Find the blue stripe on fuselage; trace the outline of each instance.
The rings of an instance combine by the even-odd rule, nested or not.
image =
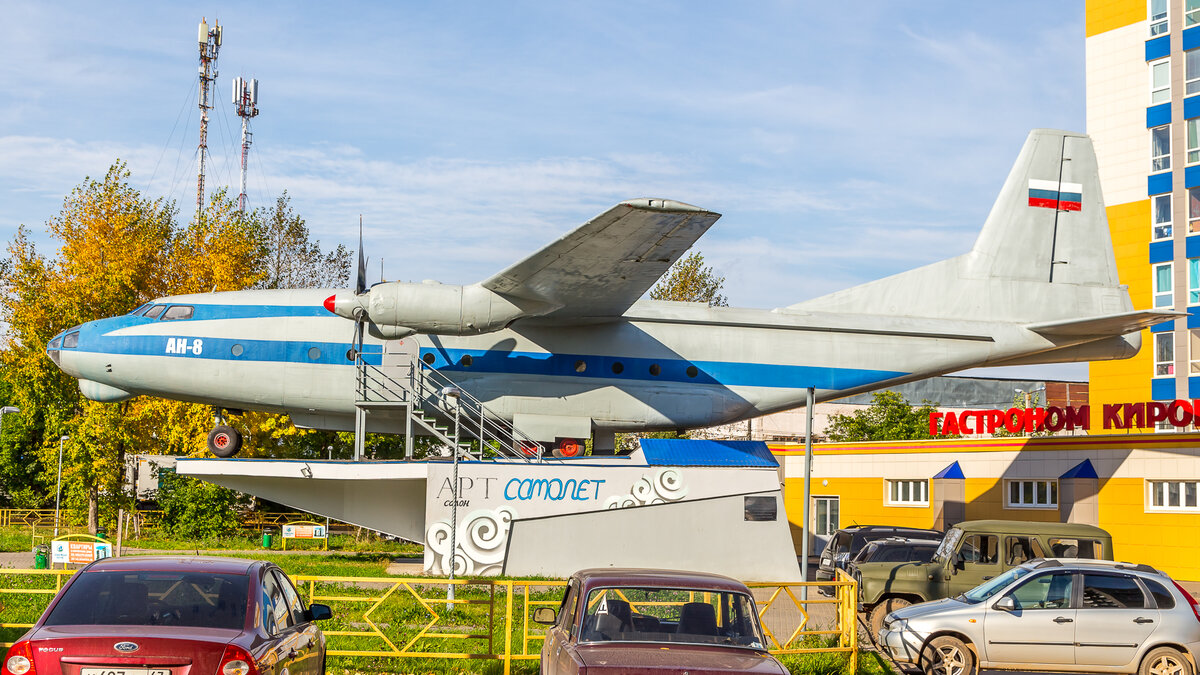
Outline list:
[[[447,372],[545,376],[649,382],[713,384],[725,386],[751,386],[794,389],[812,386],[823,389],[842,390],[904,376],[909,373],[883,370],[715,361],[691,361],[675,358],[662,359],[555,353],[433,348],[421,348],[421,358],[432,358],[431,366]],[[191,320],[161,322],[171,335],[112,335],[112,331],[157,321],[138,316],[114,317],[84,325],[78,350],[84,352],[222,360],[231,361],[352,365],[345,356],[352,343],[204,337],[185,335],[189,321],[294,316],[332,316],[322,307],[193,304],[196,313]],[[380,365],[382,346],[364,344],[364,360],[370,365]],[[234,345],[241,345],[241,355],[233,356]],[[351,321],[346,321],[348,339],[353,330]],[[464,365],[463,356],[471,356],[471,366]],[[315,359],[309,354],[314,346],[318,350]],[[690,367],[696,368],[694,376],[688,374]],[[658,366],[658,375],[651,373],[654,366]],[[621,372],[613,372],[617,363]],[[202,341],[197,351],[196,340]]]

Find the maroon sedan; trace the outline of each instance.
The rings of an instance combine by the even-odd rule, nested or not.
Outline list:
[[[751,594],[745,585],[728,577],[704,573],[630,569],[599,568],[580,571],[572,576],[559,611],[542,607],[535,612],[534,621],[550,626],[541,653],[541,673],[553,675],[619,673],[627,675],[681,673],[700,675],[735,672],[780,675],[789,672],[768,653]]]
[[[316,675],[324,672],[325,639],[313,622],[332,616],[328,606],[315,604],[306,609],[288,577],[275,565],[262,561],[208,557],[163,557],[106,558],[90,564],[75,574],[51,602],[37,623],[9,649],[0,668],[0,675]]]

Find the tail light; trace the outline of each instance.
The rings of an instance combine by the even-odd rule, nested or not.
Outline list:
[[[28,641],[19,641],[8,649],[3,663],[0,667],[0,675],[36,675],[31,645]]]
[[[1200,605],[1198,605],[1196,600],[1190,593],[1174,580],[1172,582],[1178,591],[1183,595],[1196,618],[1199,623],[1200,621]]]
[[[216,675],[259,675],[259,672],[251,655],[241,647],[230,644],[225,649]]]

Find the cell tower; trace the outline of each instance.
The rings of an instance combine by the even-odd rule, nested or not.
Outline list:
[[[233,100],[238,116],[242,118],[242,137],[241,156],[240,189],[238,200],[238,209],[241,213],[245,211],[247,173],[247,158],[252,139],[252,135],[249,130],[249,120],[258,115],[257,103],[258,83],[257,79],[246,80],[240,77],[233,79]]]
[[[204,199],[205,159],[207,152],[207,134],[208,112],[213,106],[209,103],[211,86],[218,76],[216,65],[219,49],[222,43],[222,29],[216,20],[211,30],[203,17],[199,25],[198,38],[200,59],[199,78],[200,138],[199,145],[197,195],[197,220],[203,212]]]

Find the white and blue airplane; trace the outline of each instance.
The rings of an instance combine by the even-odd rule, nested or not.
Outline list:
[[[357,354],[373,365],[419,358],[528,437],[551,445],[591,437],[597,454],[612,450],[614,433],[695,428],[732,422],[802,406],[812,386],[818,402],[973,367],[1129,358],[1140,349],[1139,330],[1182,314],[1168,310],[1137,310],[1118,278],[1092,143],[1086,135],[1037,129],[1030,134],[973,248],[964,255],[787,307],[761,310],[642,300],[642,296],[720,216],[674,200],[642,199],[623,202],[542,249],[482,282],[466,285],[387,282],[364,288],[355,290],[260,290],[162,297],[123,316],[88,322],[53,338],[48,354],[92,400],[115,401],[146,394],[230,409],[286,413],[301,427],[342,430],[355,427]],[[367,431],[403,433],[403,413],[379,409],[368,415]]]

